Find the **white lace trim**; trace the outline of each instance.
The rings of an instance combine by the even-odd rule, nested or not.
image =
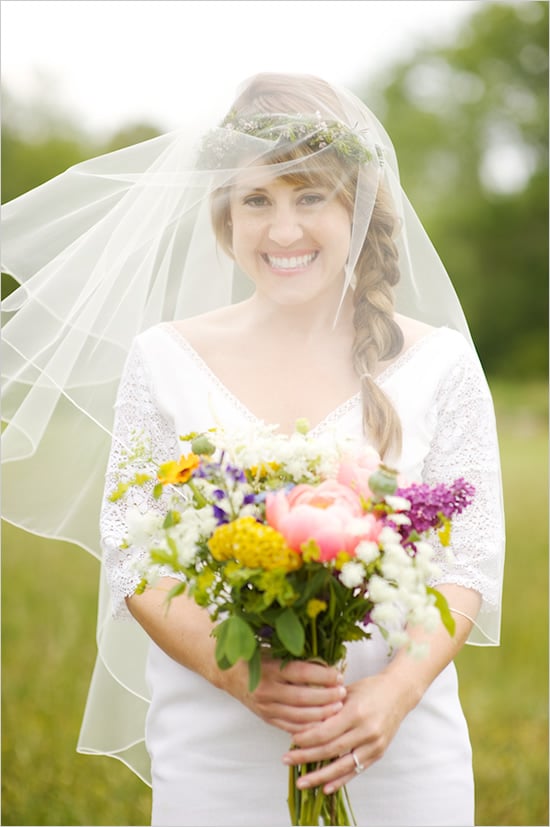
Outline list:
[[[214,372],[175,325],[171,322],[166,322],[159,325],[184,351],[200,370],[207,376],[221,394],[251,423],[259,422],[259,418],[229,389]],[[390,379],[393,374],[405,365],[436,335],[447,328],[434,328],[431,332],[417,341],[401,354],[374,379],[377,384],[382,384]],[[359,392],[340,404],[323,418],[311,431],[312,435],[330,428],[342,418],[347,415],[361,403],[361,393]]]
[[[124,547],[127,533],[127,516],[129,509],[137,508],[142,514],[153,512],[160,513],[160,503],[152,497],[153,481],[142,486],[131,488],[123,497],[111,503],[109,495],[125,477],[129,478],[139,471],[149,473],[161,463],[178,456],[179,442],[173,426],[160,413],[153,399],[144,364],[138,348],[134,346],[129,355],[125,371],[118,392],[112,445],[106,477],[106,484],[100,519],[103,559],[112,597],[112,612],[115,617],[130,617],[124,598],[134,593],[141,579],[137,566],[146,553],[146,548],[137,546]],[[137,438],[150,446],[152,456],[133,461],[126,470],[122,467],[127,457],[127,450]]]
[[[476,590],[484,599],[476,622],[484,629],[484,619],[499,609],[504,545],[504,528],[500,478],[500,464],[493,407],[484,376],[476,360],[466,351],[449,371],[439,387],[432,414],[434,436],[426,459],[422,476],[426,483],[450,482],[461,476],[475,486],[476,492],[473,503],[453,521],[451,546],[455,558],[450,561],[444,549],[436,542],[438,562],[441,572],[435,583],[452,583]]]

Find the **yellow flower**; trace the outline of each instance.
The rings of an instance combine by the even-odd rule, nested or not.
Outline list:
[[[352,556],[348,553],[344,551],[340,551],[337,555],[335,561],[335,568],[340,572],[344,564],[352,560]]]
[[[252,466],[246,470],[249,480],[254,481],[261,481],[274,474],[280,469],[280,464],[275,462],[270,462],[266,463],[262,463],[258,466]]]
[[[271,527],[259,523],[251,516],[246,516],[229,523],[218,526],[208,543],[211,552],[214,558],[220,561],[234,559],[244,566],[251,568],[261,568],[267,570],[281,568],[287,571],[291,571],[300,567],[302,562],[300,555],[288,547],[282,535]]]
[[[306,609],[306,613],[311,619],[315,619],[320,612],[325,611],[327,607],[327,602],[313,598],[308,601]]]
[[[160,466],[158,473],[159,482],[163,485],[170,484],[181,484],[187,482],[191,477],[193,473],[200,465],[200,457],[192,453],[186,455],[182,455],[178,461],[170,461]]]
[[[438,534],[440,541],[443,546],[448,546],[450,542],[451,528],[451,522],[448,518],[441,514],[442,527],[438,530]]]

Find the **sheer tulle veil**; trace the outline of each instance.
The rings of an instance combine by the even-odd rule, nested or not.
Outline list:
[[[218,242],[211,220],[211,194],[229,189],[242,168],[269,167],[278,175],[315,174],[339,160],[354,170],[354,196],[351,243],[344,289],[354,289],[354,271],[368,231],[377,190],[383,185],[390,192],[398,217],[399,281],[395,290],[395,310],[431,324],[456,328],[471,342],[463,311],[442,263],[401,187],[396,156],[389,136],[372,112],[353,93],[307,76],[283,76],[285,88],[294,90],[295,108],[246,110],[247,94],[273,77],[259,74],[244,82],[238,92],[242,106],[214,113],[208,130],[196,127],[192,113],[179,130],[79,164],[2,207],[2,268],[21,284],[3,303],[2,369],[3,387],[3,518],[37,535],[68,540],[100,558],[99,516],[118,384],[132,340],[139,332],[162,321],[185,318],[247,297],[252,287]],[[149,783],[149,763],[143,740],[148,694],[144,671],[147,637],[135,623],[112,620],[108,589],[101,573],[97,636],[99,651],[79,743],[80,751],[117,756]],[[484,630],[484,643],[498,639],[498,611]]]

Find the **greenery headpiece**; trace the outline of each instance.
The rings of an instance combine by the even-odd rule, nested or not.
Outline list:
[[[237,153],[242,150],[242,134],[274,142],[273,150],[291,143],[302,144],[316,153],[331,146],[343,159],[363,164],[369,163],[373,159],[373,154],[361,132],[352,129],[341,122],[323,119],[320,112],[313,116],[278,114],[260,114],[247,117],[239,117],[233,110],[224,120],[221,127],[210,131],[203,139],[201,146],[201,158],[208,166],[221,167],[227,164],[232,165],[237,159]],[[382,165],[382,155],[377,146],[377,159]]]

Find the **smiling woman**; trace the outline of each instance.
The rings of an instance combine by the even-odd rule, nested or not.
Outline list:
[[[9,424],[3,435],[10,485],[4,511],[11,521],[40,533],[69,538],[104,555],[98,627],[99,651],[78,749],[120,758],[152,785],[154,825],[259,825],[286,822],[287,765],[304,766],[290,797],[304,802],[312,786],[331,797],[347,785],[357,821],[365,825],[473,825],[473,778],[468,730],[459,702],[453,658],[465,641],[495,646],[499,637],[503,536],[499,462],[491,398],[458,301],[445,270],[402,190],[391,140],[373,114],[352,94],[311,76],[259,74],[244,83],[226,118],[204,136],[178,131],[80,165],[3,208],[5,266],[23,285],[6,300],[4,411]],[[259,425],[292,435],[296,421],[308,419],[316,455],[328,459],[344,439],[353,442],[355,459],[367,450],[399,470],[405,479],[442,487],[462,478],[477,492],[469,510],[454,523],[451,555],[435,536],[428,550],[438,564],[432,580],[456,617],[454,638],[442,622],[424,636],[430,654],[416,661],[403,649],[391,652],[370,614],[347,647],[345,672],[318,662],[260,660],[257,687],[251,692],[245,662],[219,666],[209,612],[181,594],[166,612],[166,593],[180,584],[173,570],[161,568],[151,588],[141,587],[149,547],[134,527],[162,523],[162,491],[185,479],[201,507],[202,461],[181,455],[180,442],[221,426],[253,449]],[[339,507],[328,497],[309,497],[277,474],[276,523],[285,507],[313,509]],[[334,554],[355,554],[354,520],[330,538]],[[251,559],[262,566],[256,519],[246,516]],[[182,559],[194,555],[196,543],[181,524],[181,546],[169,550]],[[362,488],[351,496],[363,526],[369,505]],[[87,469],[77,498],[65,468]],[[356,587],[356,569],[348,567],[347,589]],[[399,597],[389,614],[403,624]],[[201,517],[223,522],[219,506]],[[275,528],[263,542],[285,544]],[[365,469],[355,460],[353,480],[361,480]],[[23,478],[27,497],[17,496]],[[413,643],[423,635],[411,627]]]
[[[256,185],[251,181],[246,189],[238,185],[230,198],[230,227],[232,231],[232,252],[236,262],[255,282],[257,296],[269,290],[269,277],[286,276],[302,274],[305,278],[292,280],[286,284],[299,292],[295,300],[300,301],[300,291],[315,291],[318,295],[336,287],[338,299],[342,292],[346,262],[349,250],[351,214],[326,186],[313,189],[305,184],[294,185],[279,178],[264,182],[261,177]],[[271,286],[272,296],[278,301],[285,301],[285,288],[278,279]],[[337,306],[333,300],[332,307]]]

